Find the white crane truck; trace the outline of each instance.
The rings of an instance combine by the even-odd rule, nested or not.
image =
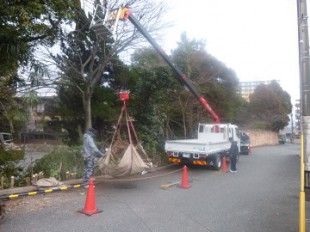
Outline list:
[[[113,10],[107,9],[101,5],[97,5],[90,28],[99,36],[112,35],[116,27],[119,20],[129,20],[154,48],[163,59],[172,69],[175,73],[178,80],[188,88],[191,92],[207,111],[211,114],[214,119],[214,124],[199,124],[198,129],[198,134],[197,139],[181,140],[170,140],[165,142],[165,150],[169,158],[169,162],[182,163],[189,163],[199,165],[211,165],[216,169],[220,169],[222,165],[222,158],[228,154],[230,147],[230,138],[237,142],[240,151],[239,129],[236,125],[220,123],[220,119],[197,89],[180,69],[172,62],[170,58],[156,42],[135,17],[130,9],[120,7],[120,8]],[[104,12],[104,18],[99,12]]]
[[[236,125],[228,124],[204,124],[200,123],[198,127],[198,134],[197,139],[177,140],[169,140],[165,142],[165,151],[168,156],[169,161],[174,163],[185,164],[189,164],[211,166],[216,170],[219,170],[222,166],[223,159],[224,155],[228,160],[229,158],[228,156],[231,143],[230,140],[231,139],[237,142],[239,148],[240,147],[239,130]]]

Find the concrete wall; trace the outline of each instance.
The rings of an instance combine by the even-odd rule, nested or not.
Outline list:
[[[278,134],[279,133],[270,131],[262,130],[251,130],[253,129],[246,130],[246,129],[242,131],[244,131],[248,134],[251,140],[251,145],[252,147],[266,145],[273,145],[278,144]]]

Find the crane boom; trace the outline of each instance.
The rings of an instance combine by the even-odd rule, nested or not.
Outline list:
[[[124,20],[129,20],[137,29],[147,40],[164,60],[173,70],[176,74],[178,79],[192,92],[196,98],[202,105],[212,116],[214,120],[215,123],[220,123],[220,121],[219,117],[214,111],[203,96],[202,96],[194,85],[193,85],[185,74],[181,72],[181,70],[175,65],[164,51],[151,36],[144,28],[141,24],[132,13],[133,12],[129,9],[125,8],[117,10],[117,13],[111,14],[113,18],[112,20],[116,22],[115,26],[119,19]],[[97,29],[95,24],[94,29],[98,34],[102,32],[101,28]],[[104,24],[106,20],[102,20],[103,24]],[[110,34],[113,34],[110,29]],[[106,28],[103,29],[106,30]]]
[[[220,121],[218,116],[211,107],[206,100],[199,92],[195,86],[191,83],[185,74],[181,72],[179,68],[175,65],[164,51],[158,44],[151,36],[143,27],[140,23],[134,16],[131,12],[130,12],[128,16],[128,19],[140,32],[148,41],[173,70],[176,73],[179,80],[188,87],[189,90],[193,93],[196,98],[212,116],[214,118],[214,122],[219,123]]]

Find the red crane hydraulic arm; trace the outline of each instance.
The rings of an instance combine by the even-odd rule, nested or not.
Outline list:
[[[206,100],[198,91],[189,80],[185,74],[181,72],[179,68],[174,64],[173,63],[168,56],[163,50],[151,36],[143,27],[137,19],[133,15],[131,10],[126,8],[123,8],[118,14],[119,19],[124,20],[129,20],[149,42],[155,49],[159,54],[168,64],[174,71],[176,73],[179,80],[188,87],[189,90],[193,93],[196,98],[212,116],[214,120],[215,124],[220,122],[220,120],[218,116],[210,106]]]

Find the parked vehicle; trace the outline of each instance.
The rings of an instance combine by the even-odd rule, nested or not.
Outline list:
[[[165,142],[165,151],[167,155],[170,162],[182,164],[189,164],[211,166],[216,170],[219,170],[222,166],[222,160],[224,156],[229,160],[229,150],[231,145],[230,138],[237,142],[240,151],[240,145],[239,130],[237,126],[232,124],[204,124],[200,123],[198,127],[198,135],[197,139],[177,140],[169,140]]]
[[[2,147],[6,147],[10,146],[13,142],[13,138],[11,133],[8,133],[0,132],[0,139],[1,145]]]
[[[249,154],[251,151],[250,138],[248,134],[244,132],[241,132],[240,135],[240,154],[244,154],[249,155]]]
[[[4,148],[6,150],[14,149],[15,150],[21,150],[20,146],[16,145],[13,141],[13,137],[11,133],[0,132],[0,146]]]
[[[280,134],[279,137],[279,144],[285,144],[287,140],[287,139],[285,134]]]

